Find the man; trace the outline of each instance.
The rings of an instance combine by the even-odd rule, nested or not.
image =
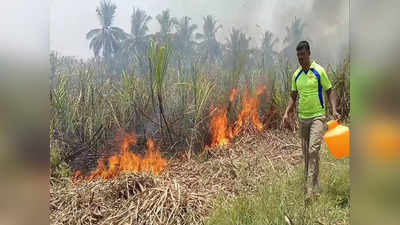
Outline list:
[[[297,97],[299,95],[298,114],[300,125],[300,134],[302,142],[302,148],[305,164],[304,174],[305,178],[304,182],[305,200],[307,205],[313,197],[318,197],[320,193],[319,174],[319,152],[322,138],[327,129],[325,113],[325,106],[323,92],[327,93],[329,101],[332,107],[332,111],[334,119],[339,119],[340,116],[336,109],[336,96],[333,91],[331,83],[323,67],[319,65],[314,61],[310,62],[310,47],[308,41],[300,41],[296,48],[297,55],[300,66],[294,73],[292,77],[291,97],[281,123],[281,129],[288,120],[289,114],[294,108]]]

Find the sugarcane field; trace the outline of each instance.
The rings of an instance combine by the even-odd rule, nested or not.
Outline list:
[[[341,17],[334,22],[328,17],[347,13],[348,5],[339,3],[323,13],[315,12],[317,8],[323,10],[328,7],[317,1],[300,1],[296,3],[269,1],[223,1],[219,2],[137,1],[102,0],[76,4],[77,12],[61,9],[72,4],[63,0],[53,3],[56,30],[69,26],[64,20],[74,24],[76,30],[52,37],[55,41],[50,54],[49,97],[50,117],[50,184],[49,215],[50,224],[136,224],[140,225],[195,224],[220,225],[227,224],[272,224],[293,225],[322,224],[349,225],[350,219],[350,63],[348,32],[348,18]],[[75,49],[71,48],[74,39],[79,44]],[[80,9],[85,16],[81,18],[77,16]],[[308,15],[313,11],[319,18]]]

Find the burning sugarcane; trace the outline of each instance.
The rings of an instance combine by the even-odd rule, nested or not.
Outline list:
[[[258,111],[259,106],[259,102],[258,98],[261,94],[265,92],[267,86],[258,87],[254,96],[250,97],[248,89],[246,91],[242,101],[242,108],[235,122],[230,124],[228,120],[228,113],[235,98],[238,92],[236,88],[233,88],[229,96],[229,102],[227,107],[220,107],[214,108],[211,112],[210,129],[211,141],[210,145],[206,146],[205,151],[217,147],[221,147],[226,145],[231,142],[234,137],[239,135],[248,124],[251,124],[259,131],[263,130],[264,127],[259,118]]]

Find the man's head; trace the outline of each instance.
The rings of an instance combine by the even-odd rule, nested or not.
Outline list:
[[[310,64],[310,47],[308,42],[306,41],[300,41],[297,46],[296,48],[298,60],[300,65],[304,68],[309,66]]]

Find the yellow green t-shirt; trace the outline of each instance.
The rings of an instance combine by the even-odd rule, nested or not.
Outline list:
[[[325,105],[324,101],[323,92],[324,92],[332,87],[331,83],[323,67],[313,61],[308,71],[304,71],[301,66],[295,71],[292,77],[292,91],[297,91],[299,95],[298,114],[300,119],[307,119],[325,115]]]

